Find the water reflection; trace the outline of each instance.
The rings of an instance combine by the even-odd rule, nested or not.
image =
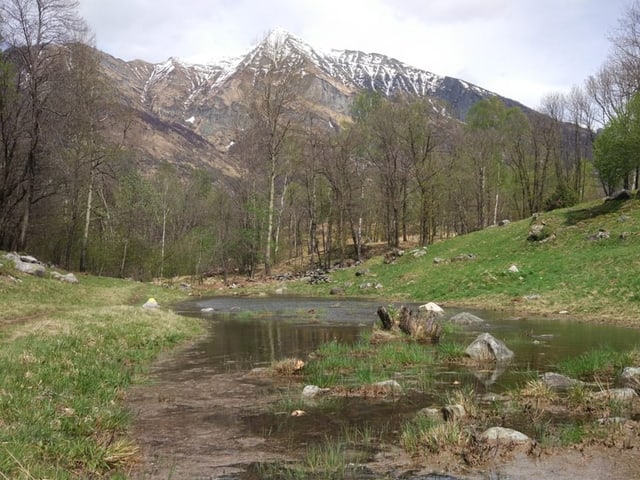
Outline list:
[[[177,313],[205,318],[208,322],[209,334],[185,353],[172,368],[183,373],[202,368],[212,371],[246,370],[288,357],[304,358],[321,344],[334,340],[345,343],[354,342],[365,332],[369,332],[377,319],[376,310],[382,302],[378,300],[284,297],[284,296],[259,298],[221,297],[195,300],[181,304],[176,309]],[[619,327],[578,323],[560,319],[509,318],[507,314],[466,310],[482,318],[487,322],[479,326],[468,327],[459,333],[445,337],[443,341],[455,341],[467,346],[479,333],[488,332],[501,340],[516,353],[512,363],[485,371],[475,371],[464,368],[451,368],[438,372],[439,380],[446,383],[471,385],[481,391],[511,385],[532,372],[541,372],[554,369],[561,360],[604,346],[617,350],[626,350],[640,344],[640,333],[636,330]],[[445,319],[459,313],[461,309],[447,309]]]

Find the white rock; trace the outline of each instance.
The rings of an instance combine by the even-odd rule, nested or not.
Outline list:
[[[79,283],[79,281],[76,276],[72,273],[68,273],[60,276],[59,280],[63,282],[75,284],[75,283]]]
[[[529,437],[519,431],[507,428],[499,427],[491,427],[480,435],[480,438],[485,441],[495,443],[502,442],[521,443],[525,443],[529,441]]]
[[[427,303],[419,306],[417,310],[426,311],[431,311],[439,314],[440,315],[444,313],[444,309],[435,303],[433,302],[429,302]]]
[[[511,265],[508,269],[509,272],[512,273],[518,273],[519,271],[518,267],[515,265]]]

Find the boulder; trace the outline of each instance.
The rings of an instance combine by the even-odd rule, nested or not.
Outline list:
[[[457,404],[452,405],[447,405],[442,408],[442,414],[443,418],[447,421],[454,422],[466,417],[466,411],[463,405]]]
[[[513,273],[519,273],[519,271],[518,267],[514,264],[508,268],[508,272]]]
[[[530,226],[530,229],[528,233],[527,240],[535,242],[542,242],[547,241],[555,237],[553,231],[543,222],[539,222],[541,223],[536,223]]]
[[[603,391],[592,394],[592,398],[596,400],[610,400],[622,402],[631,402],[637,399],[638,396],[633,388],[616,388],[612,389],[604,390]]]
[[[465,349],[465,354],[471,358],[478,361],[489,361],[502,362],[510,360],[515,355],[505,344],[488,333],[482,333]]]
[[[399,316],[398,326],[403,333],[410,335],[415,339],[420,341],[424,341],[428,340],[432,343],[437,343],[442,332],[442,328],[437,320],[438,314],[434,310],[420,311],[414,316],[412,311],[403,305],[399,312]]]
[[[462,312],[455,315],[449,319],[450,323],[458,325],[475,325],[485,323],[483,319],[472,314],[467,312]]]
[[[596,241],[600,240],[609,239],[610,238],[610,234],[607,230],[603,229],[599,229],[597,233],[592,235],[588,237],[589,240]]]
[[[45,273],[45,267],[37,261],[34,257],[26,256],[20,256],[15,253],[9,253],[5,255],[5,259],[13,261],[15,269],[23,273],[43,277]],[[22,260],[23,258],[29,260],[29,261]]]
[[[491,427],[480,435],[480,439],[492,443],[528,443],[530,440],[528,436],[516,430],[500,427]]]
[[[637,390],[640,389],[640,368],[636,367],[625,367],[618,380],[618,382],[621,387],[625,387],[632,388]]]
[[[542,382],[553,391],[566,391],[576,386],[583,385],[583,382],[557,373],[551,372],[546,372],[540,376]]]
[[[79,283],[79,281],[76,276],[72,273],[68,273],[60,276],[59,280],[63,282],[75,284],[75,283]]]

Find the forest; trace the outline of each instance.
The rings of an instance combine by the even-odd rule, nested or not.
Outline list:
[[[568,93],[549,92],[541,101],[539,111],[526,113],[493,97],[475,104],[463,121],[447,115],[447,106],[425,97],[386,97],[377,91],[363,91],[354,98],[349,122],[329,126],[306,106],[301,66],[285,62],[278,51],[259,73],[238,110],[236,141],[227,156],[237,174],[221,180],[206,170],[188,170],[168,163],[141,170],[136,152],[123,146],[132,112],[103,74],[88,30],[74,0],[0,0],[0,222],[0,249],[29,253],[66,269],[103,275],[142,279],[219,274],[271,275],[274,267],[286,262],[288,269],[325,268],[362,259],[374,243],[397,247],[408,242],[425,246],[435,241],[610,194],[622,188],[637,189],[640,167],[640,10],[637,2],[627,9],[611,41],[611,53],[600,69]]]

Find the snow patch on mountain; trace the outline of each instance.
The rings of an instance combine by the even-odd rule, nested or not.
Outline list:
[[[388,96],[404,93],[421,97],[433,97],[451,100],[452,105],[461,116],[477,99],[495,94],[461,80],[441,76],[406,64],[396,59],[380,54],[349,50],[333,50],[323,51],[315,49],[298,37],[281,28],[276,28],[270,32],[264,40],[242,56],[223,59],[206,65],[186,63],[171,57],[165,62],[154,65],[142,91],[142,101],[151,101],[149,93],[153,87],[174,75],[179,75],[189,83],[183,86],[188,89],[182,105],[185,118],[190,118],[193,105],[224,89],[228,80],[243,71],[265,72],[270,62],[277,61],[285,65],[302,65],[301,75],[314,75],[337,81],[350,88],[374,90]]]

